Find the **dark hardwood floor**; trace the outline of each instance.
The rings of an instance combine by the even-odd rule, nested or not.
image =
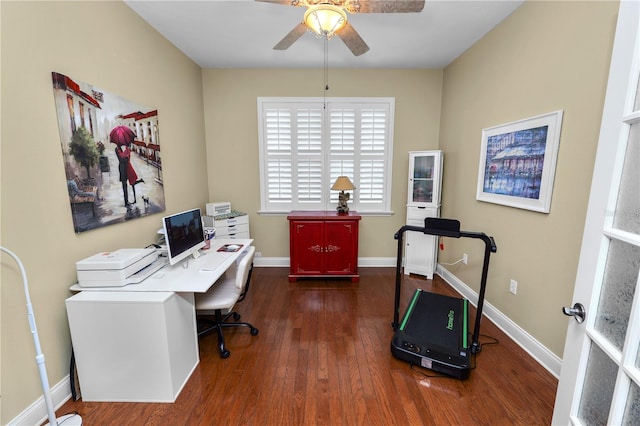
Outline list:
[[[429,370],[413,369],[408,363],[395,359],[391,353],[395,268],[360,268],[361,278],[359,284],[344,280],[303,280],[289,284],[285,268],[254,268],[250,295],[236,307],[244,319],[260,329],[258,336],[251,336],[247,328],[225,330],[231,356],[227,359],[219,358],[215,333],[200,338],[200,363],[174,403],[107,403],[68,401],[57,412],[58,416],[76,411],[83,417],[84,425],[439,425],[549,425],[558,381],[487,319],[483,318],[480,343],[485,343],[476,359],[476,367],[466,380],[426,376],[435,374]],[[416,287],[438,293],[456,295],[454,291],[438,277],[433,280],[403,276],[402,313]],[[488,345],[496,338],[499,344]]]

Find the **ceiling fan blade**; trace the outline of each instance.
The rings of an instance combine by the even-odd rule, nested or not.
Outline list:
[[[345,44],[351,51],[355,56],[359,56],[365,53],[369,50],[368,46],[357,32],[348,21],[345,26],[338,32],[336,34]]]
[[[300,23],[295,27],[279,42],[272,48],[275,50],[286,50],[308,30],[304,23]]]
[[[288,5],[293,6],[297,6],[299,2],[295,0],[255,0],[255,1],[275,4]]]
[[[350,13],[410,13],[421,12],[423,9],[425,4],[425,0],[355,0],[347,3],[346,8]]]

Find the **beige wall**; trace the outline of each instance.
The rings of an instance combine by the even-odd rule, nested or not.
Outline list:
[[[526,3],[447,68],[444,77],[440,148],[445,151],[442,216],[461,219],[463,229],[484,232],[495,237],[498,252],[492,256],[487,291],[487,300],[557,355],[562,356],[568,319],[561,314],[560,307],[570,305],[575,278],[601,116],[618,6],[617,2],[535,2]],[[556,110],[564,110],[564,117],[550,214],[546,214],[475,201],[482,129]],[[460,240],[447,242],[442,261],[458,259],[463,252],[470,253],[470,265],[450,268],[454,274],[477,290],[482,259],[481,244]],[[511,277],[519,282],[517,296],[508,293]]]
[[[233,208],[250,214],[251,235],[258,250],[266,257],[289,257],[288,223],[285,215],[273,216],[258,215],[260,204],[257,115],[257,97],[265,96],[323,96],[323,69],[286,70],[282,69],[236,69],[232,70],[206,69],[203,73],[205,115],[209,177],[209,194],[212,201],[231,201]],[[395,97],[395,122],[392,203],[393,216],[379,217],[365,216],[360,225],[360,257],[396,257],[396,246],[392,235],[404,224],[407,188],[408,150],[438,149],[442,78],[442,70],[364,70],[330,69],[328,97]]]
[[[57,384],[69,373],[70,341],[64,301],[70,294],[68,288],[75,280],[75,262],[89,255],[126,246],[135,247],[144,246],[156,240],[156,231],[161,225],[161,214],[78,234],[74,233],[70,212],[50,72],[56,71],[85,82],[91,83],[143,105],[157,107],[160,118],[167,213],[195,206],[203,207],[208,199],[202,107],[202,85],[200,68],[170,44],[121,2],[13,2],[1,1],[2,126],[1,131],[1,244],[13,251],[22,259],[28,275],[33,305],[51,386]],[[24,410],[42,395],[36,366],[33,342],[26,318],[25,301],[19,273],[9,257],[3,254],[1,274],[1,424],[5,424]]]

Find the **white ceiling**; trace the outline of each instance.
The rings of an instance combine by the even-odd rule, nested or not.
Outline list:
[[[266,3],[249,0],[167,1],[124,0],[126,4],[179,49],[203,68],[321,68],[323,64],[323,42],[307,32],[286,51],[275,51],[272,47],[302,20],[305,8]],[[355,57],[338,37],[329,41],[329,66],[333,68],[444,68],[523,3],[519,0],[427,0],[421,13],[348,14],[349,21],[371,49],[361,56]]]

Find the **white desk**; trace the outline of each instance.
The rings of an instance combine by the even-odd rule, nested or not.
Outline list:
[[[198,259],[190,259],[186,269],[180,264],[171,266],[167,265],[142,282],[121,287],[82,287],[76,284],[70,289],[81,292],[65,300],[82,396],[84,401],[159,402],[174,402],[199,362],[197,327],[195,314],[194,293],[207,291],[252,243],[253,239],[233,240],[216,240],[211,241],[211,248],[203,251]],[[243,244],[239,252],[220,252],[216,250],[225,244]]]
[[[162,268],[140,283],[117,287],[84,287],[76,284],[69,288],[73,291],[87,291],[152,292],[159,291],[204,293],[217,281],[234,262],[252,243],[254,239],[212,239],[209,250],[200,250],[200,257],[196,259],[189,258],[186,269],[184,261],[174,265],[167,265]],[[220,252],[216,251],[225,244],[241,244],[244,246],[237,252]]]

